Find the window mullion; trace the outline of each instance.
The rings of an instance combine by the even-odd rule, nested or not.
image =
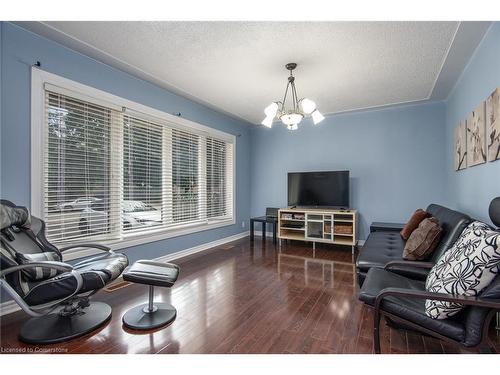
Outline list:
[[[110,188],[111,189],[110,196],[110,228],[112,237],[123,238],[122,219],[123,185],[124,150],[123,152],[123,137],[124,117],[122,112],[112,111],[111,114],[111,175]],[[114,197],[115,191],[118,196]]]
[[[207,165],[207,137],[203,136],[200,136],[199,149],[199,153],[198,157],[200,162],[199,161],[198,177],[200,189],[199,200],[199,216],[200,220],[207,220],[207,181],[206,177]]]
[[[225,199],[224,204],[226,209],[225,210],[225,215],[223,216],[233,217],[234,213],[233,201],[234,193],[234,146],[232,143],[228,143],[226,146],[225,164],[226,162],[225,175],[226,188],[224,200]]]
[[[164,125],[162,133],[162,203],[162,221],[165,226],[173,223],[173,217],[172,213],[173,209],[173,200],[172,177],[172,129]]]

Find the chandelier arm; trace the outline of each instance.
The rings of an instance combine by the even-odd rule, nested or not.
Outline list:
[[[278,119],[281,113],[282,113],[284,109],[284,105],[283,102],[279,101],[278,104],[279,105],[277,115],[276,113],[276,117],[278,117]]]
[[[285,109],[286,103],[286,99],[290,82],[288,82],[286,88],[282,104],[282,113]]]
[[[298,97],[296,92],[296,88],[294,83],[293,81],[292,86],[294,101],[294,110],[297,111],[298,111]]]

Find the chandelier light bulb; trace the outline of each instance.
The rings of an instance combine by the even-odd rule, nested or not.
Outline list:
[[[305,98],[300,101],[300,106],[303,113],[304,111],[304,114],[308,115],[314,112],[316,108],[316,103],[313,101],[307,98]]]
[[[270,117],[271,119],[275,117],[278,110],[278,105],[275,101],[265,108],[264,112],[266,116],[266,117]]]
[[[271,128],[273,123],[273,121],[274,115],[273,117],[269,116],[268,116],[260,123],[263,125],[269,128]]]
[[[298,124],[289,124],[291,125],[287,125],[287,129],[290,130],[297,130],[298,128]]]
[[[316,125],[325,119],[325,118],[317,109],[313,111],[311,115],[314,123]]]

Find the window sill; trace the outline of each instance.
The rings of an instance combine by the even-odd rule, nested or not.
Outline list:
[[[98,242],[104,245],[108,246],[113,250],[118,250],[132,247],[176,237],[214,229],[235,224],[235,218],[218,221],[216,221],[206,224],[198,224],[187,227],[185,226],[181,228],[173,228],[153,233],[144,233],[128,236],[121,240],[106,241]],[[69,261],[102,253],[102,251],[94,249],[75,249],[64,252],[64,261]]]

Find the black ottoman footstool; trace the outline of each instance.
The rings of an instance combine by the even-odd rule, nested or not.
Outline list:
[[[167,303],[154,303],[154,286],[165,287],[172,287],[177,279],[179,274],[179,268],[177,265],[146,260],[138,260],[130,267],[123,272],[123,279],[128,282],[149,285],[149,302],[135,307],[127,311],[122,318],[123,324],[128,328],[140,330],[154,329],[170,323],[176,318],[176,309],[171,305]]]

